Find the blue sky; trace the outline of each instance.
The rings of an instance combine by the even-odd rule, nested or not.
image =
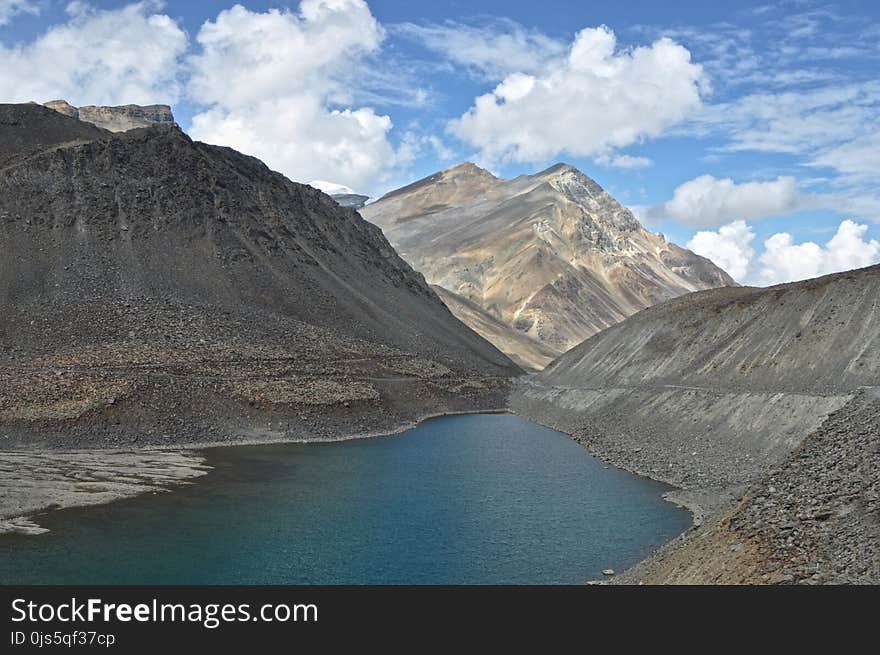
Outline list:
[[[311,0],[283,2],[212,2],[0,0],[0,101],[45,101],[62,96],[74,104],[171,103],[179,123],[195,138],[237,147],[299,181],[332,180],[373,196],[463,160],[474,161],[505,177],[537,171],[559,160],[576,165],[632,209],[648,227],[715,260],[741,281],[762,285],[880,262],[880,4],[868,1],[706,2],[520,2],[485,0],[421,3],[398,0]]]

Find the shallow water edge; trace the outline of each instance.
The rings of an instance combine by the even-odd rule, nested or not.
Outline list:
[[[404,422],[391,431],[373,431],[328,438],[306,439],[279,438],[268,433],[234,441],[197,442],[174,448],[149,446],[137,449],[13,450],[0,450],[0,534],[19,534],[38,535],[48,531],[35,520],[40,516],[57,510],[105,504],[147,493],[170,491],[176,486],[187,484],[210,471],[202,451],[215,448],[277,444],[332,443],[398,435],[414,428],[428,420],[456,415],[509,413],[505,407],[459,411],[446,411],[425,414],[418,419]]]

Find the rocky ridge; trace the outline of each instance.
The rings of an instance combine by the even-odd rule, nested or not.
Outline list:
[[[880,393],[876,388],[859,391],[849,403],[834,413],[784,461],[769,471],[765,479],[752,487],[733,507],[712,518],[702,529],[686,534],[616,580],[621,583],[802,584],[877,584],[880,579]]]

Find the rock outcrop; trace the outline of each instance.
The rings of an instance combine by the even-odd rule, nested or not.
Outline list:
[[[570,165],[559,164],[537,174],[505,181],[472,164],[465,163],[435,174],[385,196],[361,210],[364,217],[380,226],[401,255],[431,282],[466,302],[453,303],[453,312],[523,365],[537,369],[588,337],[646,307],[691,291],[736,284],[714,264],[644,229],[633,216],[594,181]],[[475,321],[471,306],[479,309],[505,327],[504,334],[485,330],[485,320]]]
[[[35,104],[0,106],[0,427],[4,448],[19,446],[159,445],[246,440],[318,439],[394,429],[430,413],[503,406],[508,378],[520,371],[508,358],[456,319],[419,274],[397,255],[378,228],[316,189],[291,182],[253,158],[228,149],[194,142],[173,124],[162,123],[115,134]]]
[[[112,132],[122,132],[155,124],[175,124],[174,118],[170,106],[166,105],[156,105],[90,106],[74,107],[64,100],[56,100],[45,103],[45,106],[65,115],[97,126]]]

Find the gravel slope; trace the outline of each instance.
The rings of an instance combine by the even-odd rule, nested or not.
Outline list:
[[[229,441],[240,439],[323,438],[396,427],[427,414],[503,406],[507,379],[521,370],[505,356],[454,317],[421,276],[396,254],[379,229],[314,188],[291,182],[258,161],[229,149],[194,142],[173,125],[158,125],[115,135],[38,105],[0,105],[0,111],[0,305],[0,448],[39,445],[59,448]]]
[[[695,509],[699,526],[623,577],[619,581],[706,583],[725,582],[879,582],[877,492],[880,376],[880,265],[807,281],[763,289],[732,288],[699,292],[646,310],[584,342],[517,387],[510,402],[516,413],[566,431],[610,462],[680,487],[670,498]]]

